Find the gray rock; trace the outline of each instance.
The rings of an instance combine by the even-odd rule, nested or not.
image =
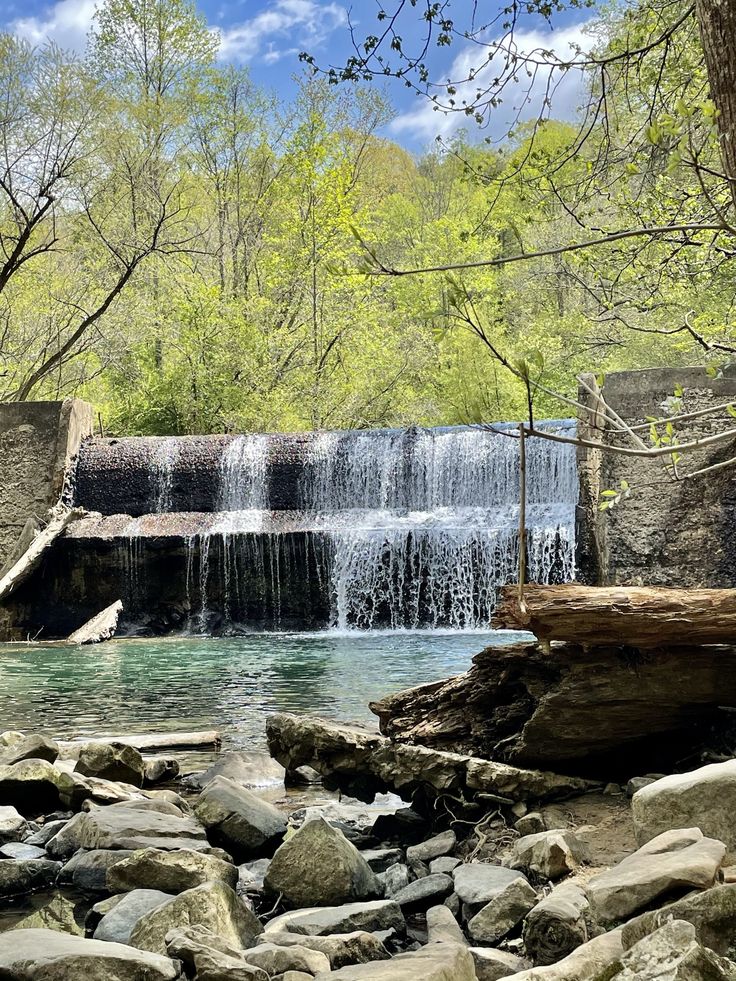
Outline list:
[[[472,939],[478,944],[492,945],[498,942],[522,920],[537,902],[537,893],[525,879],[519,878],[506,884],[495,897],[479,910],[468,923],[468,931]]]
[[[243,955],[246,962],[262,969],[269,977],[288,971],[303,971],[311,977],[322,972],[328,972],[332,969],[327,955],[317,950],[311,949],[302,945],[278,946],[270,942],[264,942],[247,950]]]
[[[321,936],[362,931],[374,932],[392,930],[402,934],[405,930],[406,926],[400,906],[392,900],[379,900],[371,902],[344,904],[340,906],[305,909],[284,913],[269,921],[265,929],[264,939],[271,940],[271,934],[278,931],[316,936]]]
[[[209,881],[219,881],[234,889],[238,880],[238,870],[234,865],[214,856],[189,849],[179,849],[172,851],[150,848],[133,851],[124,861],[112,865],[107,874],[107,888],[112,892],[124,892],[144,887],[157,889],[175,895]]]
[[[14,922],[13,930],[26,929],[49,929],[79,936],[85,936],[83,908],[79,903],[78,899],[69,897],[60,892],[55,892],[47,896],[38,896],[31,901],[32,910],[26,915]]]
[[[78,889],[88,892],[109,892],[107,884],[107,877],[110,869],[116,865],[126,860],[133,852],[123,850],[96,849],[89,851],[80,850],[62,867],[59,878],[60,882],[72,884]]]
[[[503,978],[514,976],[519,972],[526,970],[529,966],[527,961],[515,954],[506,951],[483,947],[471,947],[470,952],[473,957],[477,981],[498,981]]]
[[[655,782],[656,778],[643,776],[645,777],[632,777],[627,783],[625,789],[626,794],[629,798],[633,797],[635,793]]]
[[[415,860],[428,863],[432,860],[452,853],[457,845],[457,839],[454,831],[447,830],[425,841],[407,848],[406,856],[409,863]]]
[[[273,895],[281,895],[287,905],[298,907],[325,905],[338,905],[346,902],[373,899],[383,895],[383,888],[359,851],[341,833],[322,819],[307,822],[278,848],[270,864],[264,880],[265,890]]]
[[[160,783],[174,780],[179,775],[180,769],[179,762],[174,758],[156,757],[144,760],[144,785],[146,787]]]
[[[546,822],[542,814],[538,812],[531,812],[517,819],[513,827],[522,837],[543,832],[547,830]]]
[[[723,763],[711,764],[687,773],[666,776],[637,791],[632,798],[632,811],[638,844],[644,844],[665,831],[680,828],[697,827],[707,836],[724,842],[727,848],[726,862],[730,863],[736,860],[736,823],[733,818],[736,808],[736,758]]]
[[[715,886],[702,892],[691,894],[661,909],[647,912],[628,922],[622,929],[623,947],[628,950],[644,937],[674,919],[687,921],[695,927],[698,942],[722,955],[736,960],[736,883]]]
[[[430,873],[452,874],[455,869],[461,864],[461,860],[457,858],[449,856],[443,856],[435,859],[430,862],[429,869]]]
[[[320,936],[310,936],[278,930],[263,934],[261,940],[285,947],[296,945],[319,951],[326,955],[333,970],[351,964],[360,964],[389,959],[389,953],[375,934],[365,931],[358,931]]]
[[[434,874],[415,880],[398,892],[392,898],[401,908],[404,913],[421,911],[440,902],[453,891],[453,881],[451,877],[443,874]]]
[[[210,930],[226,942],[236,947],[251,946],[263,929],[256,916],[243,902],[230,887],[221,882],[208,882],[181,893],[140,918],[131,931],[130,942],[133,946],[159,953],[166,951],[166,936],[172,929],[200,925]]]
[[[217,776],[204,789],[195,806],[195,814],[209,832],[211,840],[225,848],[240,862],[274,850],[285,834],[287,825],[283,814],[272,805],[248,790],[225,777]]]
[[[45,848],[46,844],[67,824],[67,819],[58,819],[56,820],[48,820],[35,832],[27,837],[23,838],[24,843],[26,844]]]
[[[45,760],[51,763],[55,762],[59,754],[59,747],[54,741],[40,734],[31,734],[0,752],[0,765],[10,765],[25,760],[36,759]]]
[[[240,945],[234,946],[202,925],[192,925],[170,930],[165,939],[167,950],[170,956],[183,961],[188,973],[196,976],[199,981],[254,981],[268,981],[268,974],[258,967],[246,964]]]
[[[48,888],[54,884],[57,878],[61,867],[59,863],[43,859],[23,860],[7,859],[0,861],[0,897],[9,898],[23,895]]]
[[[264,881],[271,859],[263,858],[241,864],[238,868],[238,876],[237,891],[241,894],[251,892],[262,892],[264,888]]]
[[[594,916],[602,924],[609,924],[628,919],[632,915],[674,892],[686,889],[707,889],[715,883],[726,849],[723,843],[703,836],[698,828],[669,831],[650,841],[620,863],[589,881],[586,890]]]
[[[317,981],[381,981],[462,981],[477,981],[473,959],[468,948],[460,944],[446,943],[438,943],[425,946],[418,950],[397,955],[389,961],[344,967],[330,974],[317,975]]]
[[[148,847],[170,850],[184,847],[197,850],[208,850],[210,846],[203,827],[195,818],[181,815],[177,808],[163,802],[146,801],[147,807],[134,807],[127,803],[115,804],[78,815],[49,843],[49,850],[58,850],[57,838],[69,844],[75,839],[80,847],[88,849],[122,849],[133,850]]]
[[[0,844],[23,841],[27,836],[29,831],[29,825],[23,816],[18,812],[16,808],[10,805],[0,806]]]
[[[614,981],[619,981],[617,972],[620,965],[620,959],[623,951],[620,930],[613,930],[592,939],[555,964],[535,967],[510,976],[516,981]]]
[[[524,878],[520,871],[506,868],[502,866],[483,863],[469,863],[457,867],[453,872],[454,890],[472,915],[496,896],[508,884],[518,878]]]
[[[554,881],[576,870],[587,858],[587,847],[573,832],[565,830],[550,830],[522,837],[514,843],[510,857],[503,863],[510,867],[538,875]]]
[[[718,955],[698,942],[694,926],[686,921],[674,920],[642,939],[621,958],[621,971],[615,975],[617,981],[709,981],[736,981],[736,963]]]
[[[376,873],[384,872],[392,865],[403,862],[404,854],[402,850],[398,848],[383,848],[379,849],[367,849],[360,851],[363,857],[371,869]]]
[[[178,964],[167,958],[140,951],[121,944],[107,943],[46,929],[19,929],[0,934],[0,976],[17,981],[121,981],[178,981],[182,976]]]
[[[378,875],[379,880],[383,883],[385,895],[388,897],[392,897],[409,885],[410,879],[408,866],[398,863],[391,866],[384,872]]]
[[[25,860],[45,858],[47,857],[45,849],[40,847],[23,843],[17,841],[13,841],[0,846],[0,857],[4,859],[8,858],[10,859]]]
[[[141,918],[151,911],[156,909],[173,898],[169,894],[153,889],[138,889],[124,895],[101,919],[94,932],[94,939],[104,941],[126,944],[130,944],[131,933]]]
[[[438,905],[428,909],[426,915],[426,922],[429,942],[453,942],[467,945],[467,941],[457,921],[449,908],[443,905]]]
[[[240,751],[222,754],[210,768],[202,773],[190,774],[185,780],[186,785],[202,790],[218,776],[226,777],[241,786],[250,789],[260,789],[284,784],[285,770],[278,762],[265,753]]]
[[[139,751],[131,746],[121,743],[100,743],[88,742],[81,747],[74,772],[90,777],[94,777],[112,781],[118,781],[137,787],[142,787],[145,775],[145,765]]]
[[[16,763],[0,766],[0,805],[13,805],[26,817],[55,811],[63,802],[63,794],[74,785],[70,775],[63,773],[46,760],[27,759]]]

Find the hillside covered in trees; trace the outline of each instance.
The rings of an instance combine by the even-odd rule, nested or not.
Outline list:
[[[509,139],[484,143],[469,123],[468,135],[415,156],[384,137],[393,109],[381,88],[343,89],[305,71],[296,101],[286,105],[254,86],[246,70],[218,61],[218,40],[187,0],[159,0],[154,4],[107,0],[98,9],[85,57],[79,59],[51,45],[34,49],[11,34],[0,38],[0,399],[7,401],[82,396],[95,403],[108,433],[167,434],[457,423],[519,417],[526,409],[526,388],[491,355],[494,347],[549,389],[570,393],[577,371],[709,362],[719,371],[733,324],[731,253],[721,236],[627,238],[596,249],[549,254],[572,237],[636,226],[641,216],[680,215],[683,226],[703,221],[703,174],[718,152],[697,31],[677,32],[666,78],[644,59],[638,66],[636,101],[622,86],[618,113],[594,121],[583,143],[576,123],[549,119],[517,127]],[[469,263],[540,252],[539,258],[436,275],[375,276],[375,256],[390,269]],[[599,51],[615,51],[624,32],[629,45],[633,14],[611,8],[591,30]],[[549,415],[561,415],[560,404],[540,393],[534,404]],[[700,171],[686,165],[695,128]],[[588,91],[594,100],[598,77],[591,72]]]

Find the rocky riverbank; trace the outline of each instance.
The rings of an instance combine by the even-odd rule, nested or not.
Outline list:
[[[0,925],[13,927],[0,933],[0,978],[22,981],[287,981],[491,981],[736,980],[736,759],[671,776],[633,774],[626,788],[422,747],[400,746],[371,730],[282,714],[269,720],[268,739],[275,760],[251,754],[224,754],[208,771],[180,778],[175,758],[144,758],[136,748],[120,743],[60,744],[37,734],[3,733],[0,740]],[[350,790],[371,803],[376,792],[387,794],[378,805],[317,791],[304,799],[286,794],[284,778]]]

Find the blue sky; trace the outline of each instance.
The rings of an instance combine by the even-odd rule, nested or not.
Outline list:
[[[293,75],[304,70],[297,57],[302,49],[314,53],[320,63],[341,63],[350,51],[348,15],[356,26],[360,37],[376,29],[377,0],[198,0],[198,6],[213,29],[221,32],[221,59],[248,65],[255,80],[287,100],[294,91]],[[48,36],[64,47],[82,51],[97,0],[0,0],[2,27],[39,44]],[[457,115],[446,116],[433,111],[428,101],[413,95],[397,81],[388,87],[397,115],[383,134],[416,151],[431,144],[437,135],[448,136],[465,122]],[[579,12],[558,16],[554,34],[538,18],[526,20],[516,38],[520,49],[544,47],[569,55],[571,43],[586,44],[585,23],[591,13]],[[433,54],[433,67],[439,80],[463,70],[478,59],[478,48],[460,42]],[[554,108],[557,118],[570,118],[581,98],[580,79],[572,72],[555,94]],[[504,131],[513,102],[522,99],[521,87],[507,99],[507,108],[501,109],[490,130],[493,137]],[[529,119],[537,113],[542,95],[540,85],[532,94],[524,113]],[[457,12],[470,0],[456,0]]]

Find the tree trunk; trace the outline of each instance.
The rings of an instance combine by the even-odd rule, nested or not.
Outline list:
[[[731,198],[736,207],[736,0],[696,0],[696,15],[703,47],[710,88],[710,94],[718,112],[717,124],[720,136],[722,162],[724,171],[731,183]]]
[[[736,644],[736,589],[680,589],[661,587],[595,587],[567,584],[552,586],[530,585],[525,588],[523,610],[515,586],[504,587],[493,615],[493,626],[498,629],[521,629],[531,631],[540,641],[556,640],[589,645],[614,644],[643,649],[714,644]]]

